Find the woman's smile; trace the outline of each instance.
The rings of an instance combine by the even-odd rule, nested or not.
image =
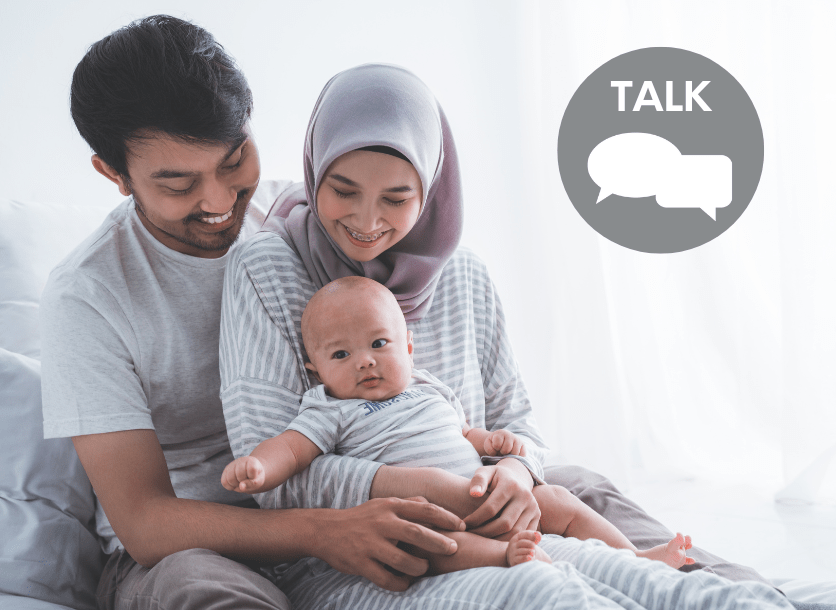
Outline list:
[[[392,230],[389,229],[373,233],[365,233],[354,231],[346,225],[342,223],[340,223],[345,230],[351,242],[355,245],[359,247],[367,248],[375,246],[379,239]]]

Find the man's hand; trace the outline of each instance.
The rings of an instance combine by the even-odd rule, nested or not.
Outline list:
[[[520,461],[510,458],[500,461],[496,466],[484,466],[478,469],[471,480],[470,495],[474,497],[482,497],[486,491],[490,494],[481,506],[463,520],[474,533],[487,537],[506,539],[521,531],[537,529],[541,512],[532,493],[533,480],[529,471]]]
[[[266,491],[264,487],[265,479],[265,469],[263,463],[257,457],[249,456],[244,456],[236,459],[225,467],[221,477],[221,482],[224,488],[228,490],[251,494]]]
[[[520,437],[505,429],[499,429],[489,433],[484,442],[484,453],[489,456],[504,455],[515,455],[524,456],[526,455],[524,443]]]
[[[453,514],[421,498],[406,500],[395,498],[372,499],[352,509],[322,511],[317,517],[319,522],[312,531],[314,537],[309,548],[312,555],[321,559],[341,572],[363,576],[382,588],[394,591],[405,591],[415,577],[423,575],[429,567],[428,561],[411,555],[397,546],[400,541],[435,554],[449,555],[458,550],[455,541],[428,527],[457,531],[464,530],[464,523]],[[403,577],[388,571],[386,565],[400,572]]]

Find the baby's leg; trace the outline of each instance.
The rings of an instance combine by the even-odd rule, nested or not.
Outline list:
[[[584,540],[589,539],[598,539],[615,549],[629,549],[638,556],[661,561],[676,569],[695,562],[685,556],[685,551],[691,547],[690,537],[684,537],[680,534],[668,543],[645,551],[640,551],[613,525],[577,498],[563,487],[552,485],[534,486],[533,493],[541,511],[540,528],[543,533],[560,535]]]
[[[442,574],[479,567],[509,567],[534,559],[548,563],[552,563],[547,554],[537,546],[541,536],[540,532],[530,531],[520,532],[507,542],[487,538],[468,532],[454,532],[444,531],[445,535],[455,540],[458,546],[457,551],[451,555],[438,555],[429,553],[410,545],[404,545],[405,550],[414,555],[428,559],[431,564],[426,576]]]

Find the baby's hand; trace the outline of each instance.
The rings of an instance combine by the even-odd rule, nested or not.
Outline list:
[[[224,488],[242,493],[256,493],[261,491],[265,481],[265,472],[263,464],[258,458],[251,456],[245,456],[237,459],[226,466],[223,472],[221,481]]]
[[[491,432],[486,438],[484,442],[484,450],[486,454],[490,456],[499,455],[514,455],[525,456],[526,454],[524,445],[520,437],[506,430],[502,429]]]

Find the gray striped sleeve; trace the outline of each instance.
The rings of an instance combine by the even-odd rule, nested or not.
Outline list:
[[[471,253],[474,300],[474,309],[477,319],[477,339],[481,334],[482,342],[476,342],[485,397],[485,427],[489,430],[506,429],[523,438],[526,446],[526,457],[508,456],[519,460],[525,464],[538,482],[542,482],[543,466],[548,450],[535,421],[529,398],[515,359],[507,332],[506,321],[498,295],[482,261]],[[495,461],[488,458],[482,461],[489,464]]]
[[[310,386],[304,364],[299,327],[304,306],[314,291],[313,284],[299,273],[301,264],[286,244],[276,235],[262,233],[235,250],[226,269],[222,309],[220,347],[221,397],[230,444],[235,457],[249,455],[258,443],[282,433],[298,413],[302,395]],[[264,508],[319,507],[347,508],[367,501],[373,477],[380,464],[343,456],[331,456],[333,460],[323,460],[321,456],[304,472],[293,477],[276,490],[255,497]]]
[[[341,410],[336,404],[329,404],[325,398],[324,393],[321,386],[304,394],[300,411],[296,418],[288,425],[287,429],[296,431],[304,435],[324,453],[333,453],[335,449],[340,432]],[[321,391],[322,397],[317,396]]]

